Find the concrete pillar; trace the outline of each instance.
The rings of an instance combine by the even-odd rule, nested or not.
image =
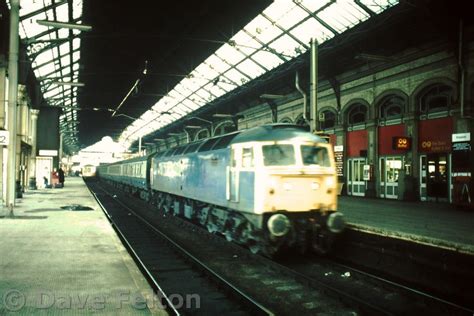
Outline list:
[[[6,90],[7,92],[6,81],[6,61],[4,55],[0,55],[0,130],[5,130],[5,101],[7,98]],[[3,205],[5,198],[6,178],[4,172],[3,166],[6,161],[6,157],[4,158],[3,152],[4,146],[0,145],[0,202]]]
[[[16,152],[15,150],[16,158],[15,172],[16,176],[16,198],[22,198],[23,185],[24,173],[25,172],[22,159],[22,141],[26,141],[28,126],[27,122],[28,102],[28,97],[25,85],[20,85],[19,83],[18,87],[17,104],[17,125]]]
[[[19,0],[12,0],[10,3],[10,36],[9,40],[8,71],[9,86],[8,97],[8,122],[9,138],[8,153],[7,176],[7,187],[6,202],[7,206],[10,210],[10,215],[13,215],[13,209],[15,205],[16,169],[15,171],[16,161],[16,152],[15,154],[17,135],[16,117],[17,115],[17,99],[18,77],[18,61],[19,39]]]
[[[30,133],[32,149],[29,162],[29,190],[37,190],[36,179],[36,163],[37,141],[37,121],[39,113],[39,110],[32,109],[30,112]]]

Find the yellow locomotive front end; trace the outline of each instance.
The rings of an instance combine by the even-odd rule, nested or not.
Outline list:
[[[332,148],[330,144],[293,140],[286,141],[263,142],[259,144],[261,156],[261,167],[256,176],[256,210],[261,210],[269,238],[279,249],[282,244],[297,245],[304,248],[309,245],[319,253],[325,253],[330,249],[333,237],[342,231],[344,227],[344,222],[341,214],[337,212],[337,179]]]

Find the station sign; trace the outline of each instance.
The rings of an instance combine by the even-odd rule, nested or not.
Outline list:
[[[344,163],[343,150],[343,146],[341,145],[338,145],[334,146],[334,153],[335,159],[336,171],[338,176],[343,176],[343,167]]]
[[[58,151],[56,150],[39,150],[39,156],[58,156]]]
[[[470,133],[454,133],[456,134],[452,134],[452,142],[466,142],[470,141]]]
[[[392,149],[397,150],[410,150],[411,148],[411,144],[412,142],[411,137],[402,136],[392,137]]]
[[[9,131],[4,130],[0,130],[0,146],[5,146],[9,144]]]

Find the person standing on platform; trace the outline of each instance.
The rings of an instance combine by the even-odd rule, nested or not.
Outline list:
[[[58,178],[60,186],[60,187],[64,187],[65,175],[63,169],[60,167],[59,166],[58,173]]]

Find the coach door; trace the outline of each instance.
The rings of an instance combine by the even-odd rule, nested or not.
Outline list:
[[[348,160],[348,186],[347,191],[348,195],[359,196],[365,196],[366,186],[366,181],[363,180],[363,175],[365,162],[365,158],[352,158]]]
[[[233,147],[231,150],[231,155],[230,166],[227,166],[227,186],[226,191],[227,195],[227,199],[232,202],[238,202],[239,192],[239,175],[240,163],[242,155],[242,148],[238,147]]]

